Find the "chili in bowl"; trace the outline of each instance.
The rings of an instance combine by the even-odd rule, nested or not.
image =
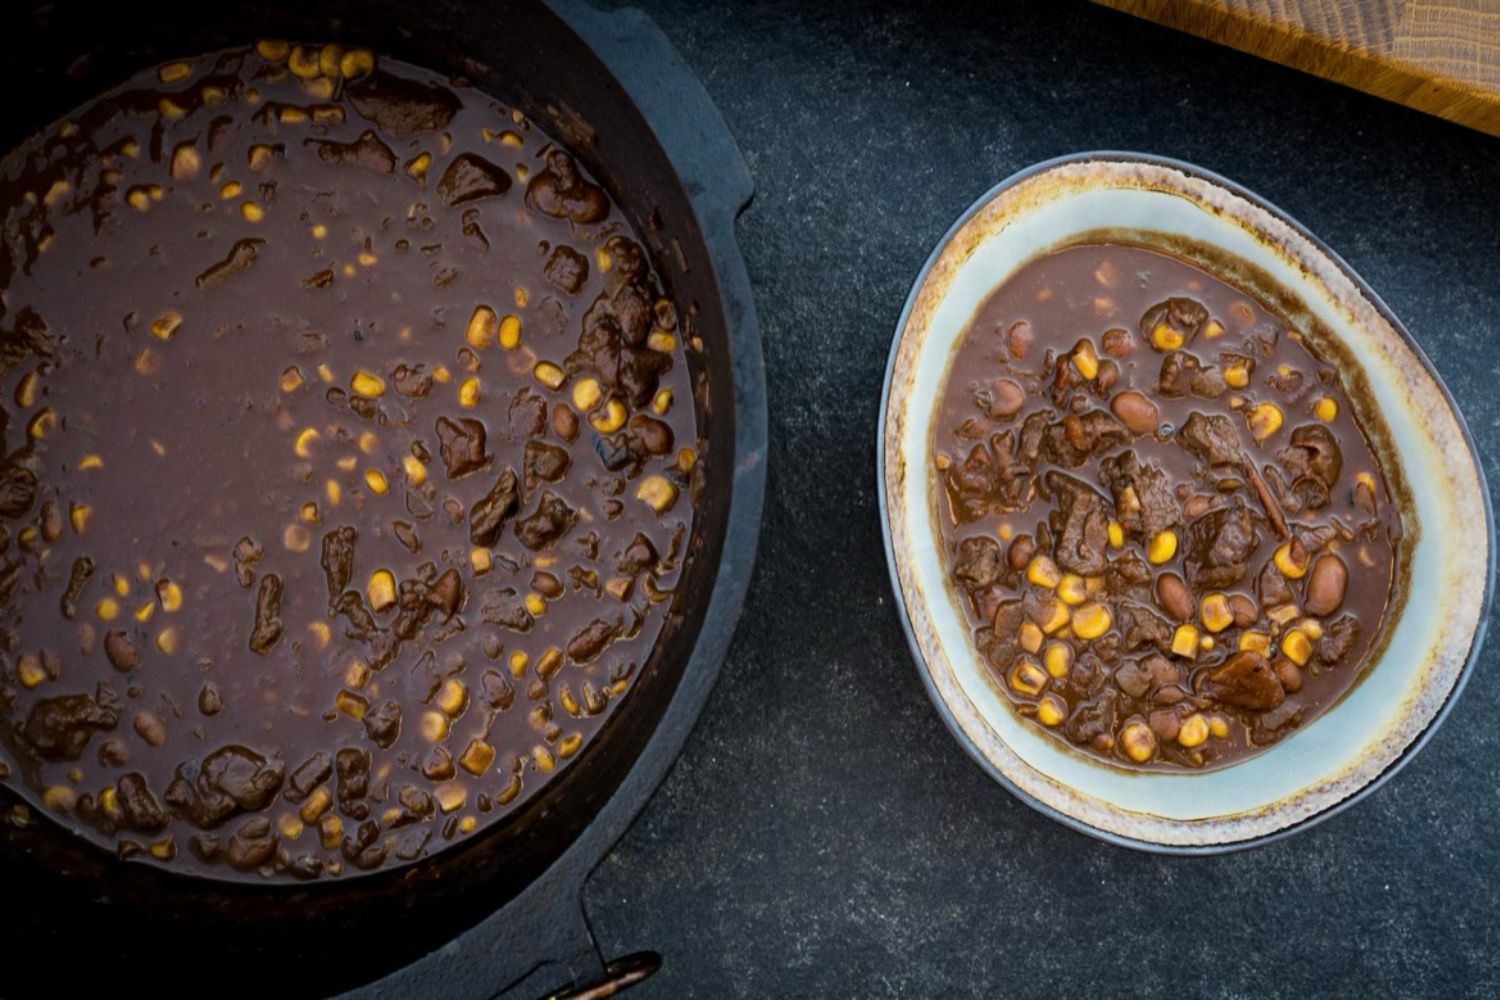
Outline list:
[[[1127,154],[1090,154],[1042,164],[999,185],[958,222],[933,255],[911,295],[893,346],[880,429],[882,509],[892,576],[924,681],[949,726],[984,767],[1031,804],[1084,831],[1136,847],[1186,851],[1230,850],[1290,832],[1353,801],[1408,760],[1454,701],[1478,648],[1495,569],[1487,492],[1466,428],[1435,373],[1399,322],[1344,263],[1278,210],[1227,181],[1184,164]]]

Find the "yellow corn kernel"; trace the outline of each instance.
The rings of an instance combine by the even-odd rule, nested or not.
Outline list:
[[[279,379],[279,385],[282,391],[289,393],[299,388],[304,382],[304,378],[299,368],[293,364],[283,371]]]
[[[677,497],[677,487],[670,481],[661,475],[650,475],[642,480],[636,492],[636,497],[647,504],[660,515],[671,509]]]
[[[564,659],[562,651],[556,647],[548,647],[538,659],[535,670],[538,677],[548,681],[563,665]]]
[[[40,377],[36,371],[29,371],[20,380],[15,391],[14,398],[18,407],[29,408],[34,405],[39,395]]]
[[[339,72],[344,78],[351,79],[367,75],[374,71],[376,61],[373,53],[366,49],[351,49],[343,54],[339,61],[338,68]]]
[[[1270,636],[1266,633],[1258,631],[1246,631],[1241,633],[1237,645],[1238,651],[1252,651],[1265,655],[1269,655],[1270,643]]]
[[[1079,608],[1073,615],[1071,624],[1074,634],[1085,640],[1091,640],[1099,637],[1106,633],[1112,625],[1112,616],[1107,606],[1100,603],[1092,602]]]
[[[169,169],[171,177],[178,179],[187,179],[195,176],[201,168],[202,162],[201,157],[192,143],[182,143],[174,148]]]
[[[1061,724],[1066,719],[1066,702],[1058,695],[1050,693],[1042,698],[1037,706],[1036,719],[1044,725],[1051,727]]]
[[[602,399],[602,392],[597,380],[591,377],[582,379],[574,384],[572,392],[573,405],[581,412],[586,413],[594,409]]]
[[[388,481],[384,474],[378,469],[367,469],[364,474],[364,479],[368,489],[376,495],[385,495],[389,489]]]
[[[397,590],[395,578],[391,571],[384,569],[379,569],[372,574],[367,585],[367,597],[373,610],[378,613],[387,609],[394,605],[397,599]]]
[[[459,765],[472,774],[480,776],[486,772],[492,763],[496,754],[494,748],[485,741],[478,739],[472,739],[458,761]]]
[[[175,582],[164,578],[156,584],[156,593],[163,610],[168,613],[175,613],[181,609],[183,601],[183,594],[180,586]]]
[[[279,62],[287,57],[289,46],[286,41],[275,39],[262,39],[256,43],[256,52],[262,58],[271,62]]]
[[[312,638],[314,647],[319,650],[327,649],[332,637],[332,630],[326,622],[316,621],[308,624],[308,630]]]
[[[1028,565],[1026,573],[1027,580],[1035,585],[1049,589],[1057,587],[1061,583],[1062,574],[1051,558],[1042,554],[1037,554],[1031,559]]]
[[[103,468],[103,462],[102,457],[96,454],[87,454],[78,463],[77,468],[84,471],[91,470],[95,470]]]
[[[342,488],[338,481],[330,478],[325,481],[325,494],[330,506],[338,506],[341,500],[342,492]]]
[[[76,534],[83,534],[92,515],[92,507],[87,504],[71,503],[69,511],[69,520]]]
[[[153,615],[156,607],[155,602],[149,601],[139,606],[134,613],[134,618],[139,622],[143,624],[149,621]]]
[[[1264,441],[1272,435],[1282,426],[1284,419],[1282,411],[1275,403],[1264,402],[1257,405],[1250,413],[1248,419],[1253,438],[1258,442]]]
[[[349,688],[362,689],[368,683],[372,672],[370,667],[363,660],[355,659],[347,666],[344,677],[345,683]]]
[[[1068,675],[1074,660],[1073,649],[1065,642],[1053,642],[1048,645],[1043,655],[1043,662],[1049,675],[1055,678],[1061,678]]]
[[[659,415],[665,415],[670,409],[673,399],[673,395],[670,389],[660,389],[654,398],[652,404],[653,411]]]
[[[330,808],[333,803],[332,795],[325,786],[319,785],[306,798],[301,805],[299,812],[300,818],[305,822],[309,823],[318,822]]]
[[[546,603],[544,599],[541,595],[534,592],[529,592],[525,597],[523,602],[528,612],[534,617],[540,617],[546,613]]]
[[[1199,633],[1197,628],[1190,624],[1183,624],[1176,627],[1170,647],[1171,652],[1179,656],[1190,659],[1195,659],[1199,650]]]
[[[1214,738],[1221,739],[1227,738],[1229,734],[1229,728],[1227,720],[1217,714],[1208,718],[1208,723],[1209,731]]]
[[[308,502],[303,504],[300,510],[300,516],[303,521],[309,524],[316,524],[321,522],[321,515],[316,503],[312,502]]]
[[[527,667],[529,663],[529,655],[523,651],[513,652],[509,660],[509,669],[513,676],[518,679],[524,676]]]
[[[605,247],[598,247],[595,252],[596,264],[601,273],[607,273],[611,271],[613,267],[613,257]]]
[[[1200,334],[1207,339],[1215,339],[1223,335],[1226,331],[1222,323],[1215,319],[1211,319],[1204,324]]]
[[[1035,654],[1040,650],[1044,641],[1044,634],[1038,625],[1029,621],[1024,621],[1018,629],[1018,638],[1021,648],[1029,653]]]
[[[1081,605],[1087,597],[1086,585],[1083,577],[1070,573],[1065,573],[1057,585],[1057,593],[1061,600],[1070,605]]]
[[[1233,621],[1233,615],[1227,597],[1221,593],[1211,593],[1203,597],[1200,603],[1200,619],[1207,630],[1212,633],[1217,633],[1228,627]]]
[[[161,66],[158,71],[159,80],[165,84],[175,83],[185,79],[191,74],[191,66],[186,62],[178,61]]]
[[[522,327],[521,320],[514,315],[508,313],[500,322],[498,332],[498,341],[501,347],[507,350],[514,350],[520,345]]]
[[[43,794],[43,802],[46,807],[55,811],[69,811],[74,807],[77,797],[73,789],[65,785],[55,785],[47,788]]]
[[[1224,368],[1223,375],[1226,383],[1230,388],[1243,389],[1248,386],[1250,379],[1249,366],[1243,362],[1236,362],[1228,365]]]
[[[1158,323],[1153,329],[1151,337],[1153,346],[1159,351],[1173,351],[1182,347],[1184,340],[1183,335],[1164,321]]]
[[[57,422],[55,414],[50,408],[44,408],[35,415],[28,423],[27,428],[28,436],[35,441],[44,438],[54,430]]]
[[[131,587],[128,577],[120,574],[115,574],[112,578],[114,588],[117,595],[122,598],[130,595]]]
[[[446,738],[449,732],[449,717],[440,711],[430,710],[423,713],[420,723],[421,734],[428,742],[437,743]]]
[[[1331,422],[1338,416],[1338,406],[1337,401],[1329,397],[1323,397],[1318,400],[1314,406],[1314,414],[1320,421]]]
[[[158,112],[161,117],[169,121],[174,121],[183,117],[186,112],[185,108],[169,98],[161,98],[158,103]]]
[[[288,839],[295,839],[301,835],[305,828],[303,821],[294,814],[284,814],[278,818],[277,824],[280,835]]]
[[[483,349],[495,341],[500,324],[497,316],[493,309],[485,305],[480,305],[475,308],[468,322],[466,330],[466,340],[470,346],[476,349]]]
[[[472,548],[470,554],[470,563],[472,572],[477,576],[489,572],[492,567],[492,555],[488,549],[480,548]]]
[[[549,362],[540,362],[535,366],[533,373],[538,382],[551,389],[556,390],[560,388],[566,380],[566,373],[558,366]]]
[[[372,431],[367,430],[361,433],[358,438],[357,443],[359,450],[366,455],[373,455],[378,449],[379,443],[378,436]]]
[[[1081,376],[1087,381],[1091,381],[1097,376],[1100,365],[1098,355],[1091,340],[1085,338],[1079,340],[1072,351],[1072,363]]]
[[[1168,529],[1153,536],[1148,542],[1146,555],[1149,562],[1156,565],[1160,565],[1169,561],[1175,556],[1178,546],[1178,539],[1175,531]]]
[[[677,347],[677,339],[675,335],[669,332],[661,330],[654,330],[647,337],[647,347],[658,352],[669,353]]]
[[[1273,561],[1277,569],[1288,579],[1300,579],[1307,573],[1311,560],[1305,548],[1300,543],[1286,542],[1279,546],[1273,554]]]
[[[26,688],[35,688],[45,681],[48,676],[46,671],[41,662],[39,657],[26,653],[18,658],[16,668],[18,679]]]
[[[1066,627],[1069,623],[1071,614],[1068,606],[1060,601],[1055,601],[1049,603],[1047,620],[1039,624],[1043,632],[1048,635],[1053,635]]]
[[[408,454],[402,459],[403,470],[410,485],[414,487],[419,487],[426,481],[427,475],[425,467],[415,456]]]
[[[1123,526],[1117,521],[1108,521],[1107,532],[1108,542],[1111,548],[1118,549],[1123,547],[1125,538]]]
[[[1313,650],[1311,642],[1307,636],[1299,629],[1292,629],[1282,636],[1279,643],[1280,652],[1299,666],[1305,665],[1311,657]]]
[[[300,432],[294,441],[294,453],[300,458],[312,458],[312,446],[321,436],[317,430],[311,427],[307,427]]]
[[[1138,721],[1129,723],[1120,731],[1120,744],[1129,758],[1137,763],[1143,764],[1148,762],[1155,756],[1157,749],[1157,741],[1154,733],[1147,724]]]
[[[1370,491],[1371,495],[1375,495],[1376,485],[1373,475],[1367,471],[1362,471],[1356,474],[1355,479],[1356,484]]]
[[[158,633],[155,639],[155,644],[159,651],[168,655],[174,654],[178,647],[178,634],[176,628],[169,626]]]
[[[1039,695],[1048,682],[1047,674],[1033,661],[1023,656],[1013,664],[1009,672],[1008,681],[1011,688],[1021,694],[1033,697]]]
[[[596,430],[602,433],[612,433],[619,430],[625,423],[627,416],[627,410],[623,403],[612,396],[606,403],[602,409],[597,410],[589,416],[589,422]]]
[[[298,45],[292,48],[288,62],[288,67],[295,76],[304,79],[311,79],[321,74],[318,51]]]
[[[1210,724],[1201,713],[1195,713],[1182,721],[1177,737],[1177,743],[1186,748],[1194,748],[1204,743],[1208,738],[1210,731]]]
[[[97,615],[101,620],[110,621],[114,619],[118,616],[120,609],[118,601],[112,597],[104,597],[96,604],[95,611]]]
[[[261,221],[264,216],[264,211],[258,204],[252,201],[246,201],[240,204],[240,213],[245,220],[254,223]]]
[[[436,706],[450,717],[456,717],[462,714],[468,703],[468,694],[466,686],[463,681],[457,678],[448,678],[443,682],[436,699]]]
[[[171,340],[182,321],[181,315],[174,311],[167,311],[151,322],[150,328],[151,332],[156,338],[165,342]]]
[[[287,526],[283,532],[283,545],[289,551],[298,553],[307,551],[311,544],[311,535],[307,528],[300,524],[293,523]]]
[[[464,380],[460,385],[458,395],[459,404],[466,408],[473,408],[477,406],[480,398],[480,383],[478,377],[471,377]]]
[[[1321,623],[1317,619],[1311,618],[1304,618],[1298,624],[1297,628],[1313,641],[1317,641],[1323,637],[1323,628]]]
[[[356,394],[367,397],[378,397],[385,392],[385,381],[377,375],[363,370],[358,370],[351,379],[351,388]]]
[[[335,696],[335,704],[338,710],[356,720],[362,720],[368,711],[368,700],[363,696],[355,692],[341,689]]]
[[[100,808],[106,813],[112,816],[118,816],[120,811],[117,790],[112,786],[107,786],[100,791],[98,798]]]

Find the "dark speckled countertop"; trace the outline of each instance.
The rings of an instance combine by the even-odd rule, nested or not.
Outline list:
[[[759,193],[738,227],[759,307],[769,378],[771,461],[766,517],[750,600],[721,681],[682,757],[643,815],[591,879],[586,904],[605,952],[661,951],[664,969],[632,998],[1025,996],[1494,996],[1500,993],[1500,645],[1492,640],[1461,702],[1424,753],[1364,803],[1307,833],[1248,853],[1201,860],[1154,857],[1100,844],[1039,816],[987,778],[950,737],[920,686],[891,600],[875,501],[874,430],[886,355],[899,312],[918,269],[952,220],[996,181],[1041,158],[1102,147],[1178,156],[1222,173],[1277,203],[1326,240],[1387,300],[1435,362],[1472,426],[1491,483],[1500,478],[1500,140],[1084,3],[726,3],[650,0],[643,3],[704,81],[747,157]]]

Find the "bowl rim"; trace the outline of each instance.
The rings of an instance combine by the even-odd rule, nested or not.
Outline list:
[[[917,274],[897,320],[883,378],[876,437],[876,488],[887,570],[901,624],[916,671],[940,718],[971,759],[1011,794],[1036,811],[1073,830],[1109,844],[1161,855],[1200,856],[1222,855],[1270,844],[1311,828],[1357,804],[1399,772],[1427,743],[1448,716],[1472,676],[1484,643],[1494,601],[1498,562],[1494,544],[1490,546],[1477,623],[1465,660],[1443,702],[1420,733],[1384,769],[1352,793],[1283,828],[1239,840],[1197,844],[1169,844],[1129,836],[1093,826],[1046,803],[1018,786],[991,761],[965,732],[927,669],[902,589],[894,545],[887,486],[886,439],[891,394],[904,333],[917,300],[935,265],[959,231],[1004,191],[1032,177],[1072,164],[1101,161],[1144,164],[1172,169],[1220,187],[1282,221],[1329,259],[1407,346],[1436,385],[1456,422],[1474,466],[1488,537],[1495,538],[1494,511],[1488,482],[1472,432],[1454,397],[1422,347],[1386,303],[1340,255],[1291,214],[1251,190],[1215,172],[1170,156],[1119,150],[1094,150],[1061,155],[1040,161],[1010,174],[981,194],[939,238]]]

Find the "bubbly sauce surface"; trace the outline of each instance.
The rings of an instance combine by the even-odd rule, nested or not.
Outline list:
[[[314,879],[410,862],[496,822],[576,757],[627,691],[663,629],[691,527],[698,426],[678,316],[620,212],[570,156],[519,113],[460,83],[361,51],[268,43],[151,68],[9,154],[0,177],[0,598],[0,773],[23,798],[91,840],[133,858],[227,878]]]

